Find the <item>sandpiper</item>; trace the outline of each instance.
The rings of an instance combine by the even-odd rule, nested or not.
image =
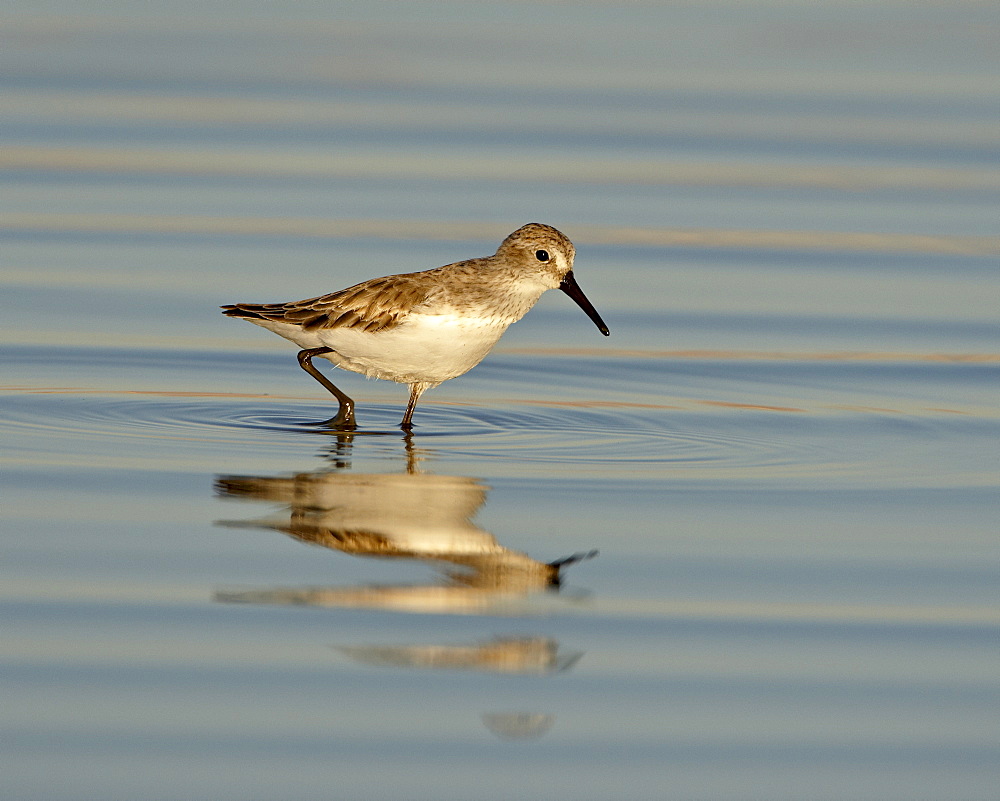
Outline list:
[[[240,303],[221,307],[227,316],[243,318],[299,345],[298,364],[338,399],[340,409],[329,425],[344,429],[355,428],[354,401],[322,374],[312,363],[312,357],[323,357],[342,369],[409,385],[411,395],[400,427],[410,430],[415,405],[424,391],[468,371],[483,359],[510,325],[524,316],[547,289],[559,288],[581,307],[606,337],[610,330],[575,281],[573,270],[575,249],[571,241],[556,228],[532,222],[514,231],[503,241],[493,256],[468,260],[420,272],[375,278],[333,293],[296,302],[264,304]]]

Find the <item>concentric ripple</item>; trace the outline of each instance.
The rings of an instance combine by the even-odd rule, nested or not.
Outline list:
[[[102,393],[52,389],[0,394],[0,426],[15,461],[75,464],[129,465],[123,455],[156,453],[159,464],[211,460],[220,453],[303,457],[399,459],[417,454],[430,471],[458,461],[469,474],[552,477],[600,473],[617,478],[668,479],[672,481],[800,484],[821,481],[855,485],[906,486],[980,485],[989,480],[987,464],[968,459],[962,472],[946,474],[934,469],[939,443],[965,437],[982,442],[981,422],[960,420],[908,422],[901,436],[901,421],[860,413],[779,415],[720,407],[697,411],[622,405],[599,406],[511,401],[495,405],[425,404],[411,435],[404,435],[398,427],[401,408],[391,404],[367,404],[359,411],[360,429],[349,433],[337,432],[322,424],[332,405],[291,399],[173,393]]]
[[[778,443],[686,429],[671,423],[663,412],[617,408],[592,409],[554,405],[508,405],[500,410],[481,406],[426,404],[412,435],[415,445],[451,453],[493,459],[554,463],[633,464],[674,462],[689,463],[765,464],[791,457]],[[9,394],[0,399],[3,419],[0,425],[13,435],[37,437],[95,437],[177,439],[189,442],[247,441],[259,444],[268,433],[299,436],[335,434],[321,421],[336,408],[327,404],[313,405],[295,401],[268,401],[258,398],[129,393],[111,394],[52,390]],[[358,413],[362,424],[352,435],[360,439],[373,435],[402,435],[398,428],[399,409],[390,405],[368,405]]]
[[[801,465],[807,461],[809,448],[775,440],[749,437],[744,434],[720,431],[717,427],[691,427],[690,416],[666,410],[649,410],[624,407],[585,408],[555,405],[525,405],[491,409],[476,407],[440,407],[425,418],[425,424],[438,430],[427,435],[433,447],[442,447],[455,454],[493,460],[587,466],[607,466],[620,465],[631,468],[674,465],[728,467],[765,467],[792,462]],[[437,427],[438,419],[452,417],[452,425]],[[717,421],[723,415],[713,414]]]
[[[2,426],[26,433],[57,435],[92,435],[122,437],[164,437],[217,439],[223,437],[227,429],[243,430],[251,428],[282,428],[278,422],[267,423],[243,404],[223,404],[214,398],[177,395],[136,393],[116,394],[90,393],[80,394],[53,390],[6,397],[2,402],[5,413]]]

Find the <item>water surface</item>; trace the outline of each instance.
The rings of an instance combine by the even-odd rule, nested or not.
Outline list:
[[[993,799],[1000,779],[998,468],[998,105],[997,12],[987,3],[785,3],[613,4],[160,4],[155,11],[125,1],[98,7],[52,2],[7,17],[0,54],[2,282],[0,429],[4,452],[0,667],[6,685],[0,791],[17,799],[364,798]],[[577,277],[613,332],[606,340],[564,296],[549,292],[479,368],[424,395],[410,436],[398,430],[406,388],[341,373],[339,384],[358,401],[359,431],[345,435],[318,425],[334,408],[279,338],[217,314],[220,303],[306,298],[369,278],[489,254],[509,231],[532,219],[556,225],[577,243]]]

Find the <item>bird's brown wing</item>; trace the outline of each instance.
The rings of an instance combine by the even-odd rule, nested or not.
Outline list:
[[[322,296],[289,303],[257,304],[240,303],[221,307],[227,316],[268,320],[298,325],[307,331],[341,328],[351,328],[369,332],[388,330],[398,325],[404,315],[426,299],[430,288],[427,282],[415,281],[412,275],[398,275],[369,280],[346,289]]]

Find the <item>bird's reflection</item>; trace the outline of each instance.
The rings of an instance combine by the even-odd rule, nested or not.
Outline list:
[[[362,437],[393,438],[400,438],[400,431],[368,431],[364,432],[349,430],[331,426],[328,421],[306,424],[307,430],[328,438],[328,444],[322,449],[322,455],[332,468],[342,471],[349,470],[352,466],[352,456],[355,440]],[[412,429],[402,432],[401,439],[406,462],[406,471],[411,474],[417,473],[419,464],[428,456],[427,451],[416,446]]]
[[[280,504],[280,510],[267,517],[242,521],[223,521],[220,525],[274,529],[303,542],[358,556],[419,560],[435,566],[437,578],[422,584],[276,588],[216,592],[216,599],[223,602],[285,604],[454,614],[519,613],[531,596],[558,589],[565,566],[597,554],[595,550],[547,563],[501,545],[495,537],[471,522],[489,493],[486,484],[469,477],[424,474],[417,471],[418,455],[409,438],[406,443],[407,472],[400,474],[357,474],[349,472],[351,441],[338,436],[327,459],[332,469],[284,477],[219,475],[214,485],[220,497]],[[347,659],[369,666],[411,669],[458,670],[510,675],[548,675],[570,669],[583,654],[562,650],[557,640],[540,636],[507,636],[462,643],[359,644],[336,647]],[[528,712],[482,714],[483,725],[501,739],[529,739],[543,736],[555,722],[552,715]]]
[[[526,712],[516,713],[484,713],[481,717],[486,728],[502,739],[509,740],[515,740],[536,739],[544,735],[552,726],[555,720],[554,715]]]
[[[543,675],[570,669],[581,657],[583,652],[560,652],[558,641],[543,637],[498,637],[487,641],[465,645],[391,645],[339,646],[337,650],[354,660],[373,665],[399,667],[482,671],[486,672]]]
[[[287,477],[221,476],[216,479],[216,492],[223,497],[276,502],[285,507],[278,515],[247,521],[223,521],[221,525],[276,529],[304,542],[358,556],[421,560],[433,564],[440,574],[436,581],[417,585],[365,585],[341,587],[280,588],[237,592],[218,592],[219,601],[392,609],[399,611],[466,614],[498,611],[520,603],[533,594],[559,587],[564,567],[596,554],[595,550],[547,563],[501,545],[493,536],[471,522],[473,516],[485,500],[488,488],[474,478],[413,473],[383,475],[320,471]]]

